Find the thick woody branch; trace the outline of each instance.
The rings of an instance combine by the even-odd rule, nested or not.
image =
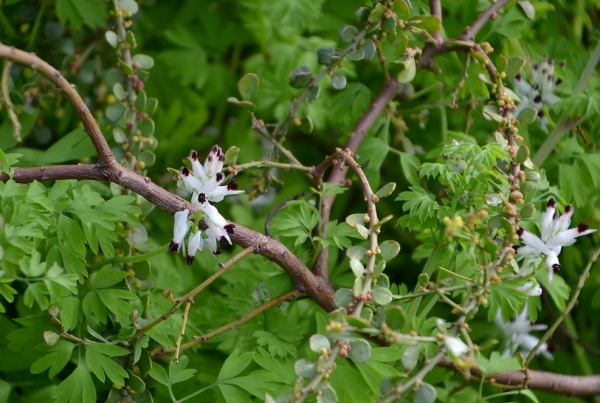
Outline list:
[[[345,145],[344,150],[354,154],[357,150],[375,121],[383,111],[391,100],[401,91],[402,86],[395,78],[385,81],[382,89],[373,101],[365,113],[358,122]],[[318,255],[313,268],[316,275],[320,278],[327,280],[328,276],[327,270],[328,248],[323,248]],[[322,202],[321,220],[323,231],[330,218],[331,208],[335,199],[335,195],[324,198]],[[343,169],[334,169],[331,173],[328,179],[328,183],[341,183],[344,179],[347,172],[347,168]]]
[[[498,385],[502,385],[511,386],[519,388],[526,386],[530,389],[549,391],[553,393],[572,396],[593,396],[600,395],[600,375],[588,376],[583,376],[565,375],[535,370],[519,371],[508,371],[499,373],[495,373],[485,376],[480,369],[474,367],[470,369],[470,374],[474,377],[481,379],[483,377],[488,381]],[[443,359],[438,365],[448,368],[457,369],[455,363],[448,359]]]
[[[34,54],[0,44],[0,56],[29,66],[55,84],[76,111],[96,149],[100,161],[94,165],[81,165],[26,168],[15,168],[13,179],[19,183],[28,183],[35,180],[86,179],[110,181],[138,194],[159,208],[172,214],[187,208],[193,216],[197,210],[191,203],[153,183],[149,177],[143,177],[120,165],[115,159],[96,122],[80,96],[72,85],[55,69]],[[283,244],[264,235],[234,223],[236,232],[230,236],[234,243],[244,248],[252,246],[256,248],[257,252],[282,267],[295,281],[299,290],[304,291],[320,306],[329,311],[334,309],[334,291],[328,282],[314,275],[301,260],[288,250]],[[0,180],[4,181],[8,180],[7,174],[1,174]],[[200,226],[205,228],[204,223]]]
[[[114,156],[93,116],[74,86],[64,79],[59,71],[38,57],[33,53],[29,53],[0,43],[0,58],[5,58],[24,65],[28,66],[52,82],[59,91],[64,95],[78,115],[97,152],[98,160],[101,165],[111,166],[116,163]]]

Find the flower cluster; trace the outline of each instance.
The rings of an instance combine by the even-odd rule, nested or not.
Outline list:
[[[180,176],[186,190],[192,193],[191,201],[197,209],[196,223],[203,218],[208,227],[205,231],[206,239],[202,237],[201,233],[195,224],[195,231],[189,235],[187,254],[187,263],[191,264],[197,251],[202,250],[205,242],[213,254],[219,254],[220,250],[217,246],[217,241],[232,243],[229,236],[234,230],[234,224],[230,224],[226,220],[210,202],[216,203],[223,200],[225,196],[241,193],[235,181],[231,181],[227,186],[220,186],[225,177],[222,172],[225,156],[220,147],[215,145],[202,165],[198,159],[198,153],[193,149],[189,157],[192,167],[192,172],[185,166],[180,169]],[[184,239],[193,224],[188,220],[189,210],[185,210],[175,213],[174,236],[169,248],[170,251],[179,251],[183,247],[184,255],[186,252]]]
[[[532,324],[527,314],[528,310],[526,304],[523,311],[512,320],[504,323],[500,310],[496,315],[494,320],[497,326],[501,328],[507,338],[507,346],[503,354],[512,356],[518,351],[522,352],[526,355],[530,353],[540,340],[538,337],[530,334],[531,331],[538,330],[546,330],[548,325],[542,324]],[[524,292],[530,297],[541,296],[542,290],[539,285],[530,281],[517,289]],[[536,352],[536,355],[542,355],[548,359],[554,359],[551,354],[552,346],[544,342]]]
[[[552,105],[562,99],[554,93],[557,86],[561,84],[561,80],[554,77],[555,63],[546,56],[541,64],[534,64],[532,69],[531,82],[527,82],[524,77],[519,74],[515,77],[515,93],[520,97],[521,102],[513,114],[518,117],[519,113],[524,109],[531,106],[537,110],[541,128],[545,131],[547,131],[546,127],[549,121],[542,109],[544,104],[548,105]],[[564,62],[559,65],[564,68]]]
[[[577,227],[569,229],[571,218],[574,212],[572,205],[566,205],[564,214],[561,214],[556,211],[556,202],[554,198],[550,198],[548,202],[546,211],[542,214],[541,231],[541,239],[537,236],[519,227],[518,233],[525,246],[519,247],[515,247],[517,255],[517,260],[523,260],[522,269],[522,274],[524,275],[540,264],[544,258],[549,272],[549,281],[552,282],[553,276],[553,272],[557,271],[561,268],[558,256],[564,246],[570,246],[576,242],[576,238],[585,235],[595,232],[597,229],[588,229],[588,225],[582,222]]]

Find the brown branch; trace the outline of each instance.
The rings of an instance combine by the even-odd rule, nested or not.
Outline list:
[[[528,389],[543,390],[558,394],[573,396],[593,396],[600,395],[600,375],[586,376],[566,375],[534,370],[529,370],[525,373],[521,371],[509,371],[490,374],[486,376],[479,368],[474,367],[469,370],[471,376],[481,379],[482,377],[493,383],[521,388],[526,384]],[[443,359],[438,365],[448,368],[451,368],[461,372],[451,360],[447,359]]]
[[[442,11],[441,4],[441,0],[430,0],[429,2],[431,15],[437,17],[440,21],[440,30],[436,31],[433,35],[433,37],[437,42],[438,44],[443,42],[443,38],[441,34]]]
[[[345,145],[344,150],[355,153],[377,118],[383,111],[388,104],[402,89],[402,85],[395,79],[385,81],[382,89],[373,101],[365,113],[358,122]],[[328,273],[327,269],[328,253],[328,248],[323,248],[319,253],[313,267],[314,272],[316,276],[328,282]],[[325,235],[325,229],[330,217],[332,205],[335,199],[335,195],[331,195],[323,199],[321,203],[322,210],[321,217],[323,236]],[[348,168],[343,169],[333,169],[328,179],[328,183],[341,183],[345,177]]]
[[[35,180],[86,179],[110,181],[138,194],[159,208],[172,214],[187,208],[193,216],[197,210],[191,203],[153,183],[149,177],[143,177],[122,166],[117,162],[91,113],[73,86],[57,70],[35,55],[0,43],[0,56],[29,66],[52,82],[62,93],[76,111],[98,154],[99,162],[94,165],[81,165],[29,168],[17,168],[14,172],[14,180],[19,183],[28,183]],[[306,292],[310,298],[327,311],[334,310],[334,292],[328,281],[315,276],[298,257],[291,252],[281,243],[255,231],[234,223],[236,232],[231,235],[232,242],[244,248],[255,247],[258,253],[279,265],[294,279],[299,290]],[[0,175],[3,181],[8,180],[8,175]],[[205,230],[205,224],[200,225]]]
[[[474,40],[475,36],[481,29],[489,19],[491,19],[496,12],[510,2],[510,0],[498,0],[490,6],[490,7],[483,11],[480,15],[470,26],[466,27],[461,36],[462,39],[470,40]]]
[[[77,91],[74,86],[64,79],[60,72],[49,64],[38,57],[33,53],[29,53],[0,43],[0,58],[4,58],[28,66],[43,76],[50,80],[69,102],[78,115],[82,123],[96,150],[98,156],[99,164],[103,166],[110,167],[117,164],[113,154],[90,111]]]

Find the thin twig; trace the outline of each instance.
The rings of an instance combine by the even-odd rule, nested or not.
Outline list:
[[[15,112],[13,103],[12,103],[8,89],[8,82],[10,70],[13,63],[9,60],[7,58],[4,62],[1,79],[0,83],[3,103],[4,103],[7,111],[8,116],[11,122],[13,129],[13,137],[19,144],[22,140],[21,131],[22,127],[18,118]]]
[[[441,0],[430,0],[429,2],[431,15],[437,17],[440,21],[440,30],[439,30],[434,33],[433,32],[433,37],[436,41],[438,44],[442,42],[443,42],[443,38],[441,34],[442,20],[442,13]]]
[[[509,0],[497,0],[497,1],[490,6],[490,7],[483,11],[480,15],[470,26],[466,27],[461,36],[462,39],[473,40],[477,34],[485,24],[485,23],[489,21],[495,13],[511,1]]]
[[[600,247],[593,252],[593,253],[586,267],[580,276],[575,290],[571,298],[564,311],[559,316],[552,326],[550,326],[543,336],[542,336],[537,344],[531,351],[527,357],[523,366],[526,368],[534,357],[539,348],[552,336],[554,332],[565,318],[575,306],[577,303],[577,299],[585,284],[585,282],[589,276],[589,273],[592,267],[600,255]]]
[[[295,398],[296,399],[290,401],[290,403],[300,403],[304,402],[309,395],[315,393],[316,388],[317,388],[325,376],[325,375],[330,373],[334,367],[336,359],[341,349],[339,344],[333,347],[327,360],[320,371],[312,377],[310,382],[300,391],[300,395]]]
[[[167,320],[180,306],[189,301],[193,301],[196,295],[198,294],[230,268],[241,259],[247,255],[256,251],[254,247],[247,247],[223,264],[219,264],[220,269],[198,286],[183,296],[179,298],[174,299],[174,305],[163,315],[159,317],[141,329],[133,336],[129,339],[140,339],[142,335],[150,330],[163,321]]]
[[[261,313],[274,306],[289,299],[293,298],[299,295],[301,291],[297,290],[292,290],[254,309],[234,322],[229,323],[201,336],[193,336],[194,340],[184,344],[180,348],[181,352],[198,344],[206,342],[209,339],[229,330],[233,330]],[[175,352],[175,348],[170,348],[164,349],[153,350],[150,354]]]
[[[183,338],[185,334],[185,331],[190,308],[193,302],[193,300],[188,300],[186,303],[183,315],[182,316],[182,327],[175,345],[177,347],[176,348],[173,360],[177,365],[178,363],[181,343]]]

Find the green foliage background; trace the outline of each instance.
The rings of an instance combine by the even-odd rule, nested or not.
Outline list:
[[[158,403],[199,393],[191,401],[259,401],[266,391],[275,396],[290,391],[295,381],[294,360],[318,356],[309,349],[308,337],[325,329],[328,314],[306,298],[270,310],[232,332],[226,332],[187,352],[176,366],[166,353],[151,364],[146,352],[159,344],[171,348],[182,325],[179,312],[138,341],[131,341],[135,357],[112,341],[135,334],[134,324],[119,322],[133,311],[157,318],[171,307],[162,290],[181,296],[209,276],[240,247],[223,247],[224,256],[199,255],[190,268],[180,256],[165,253],[109,273],[102,260],[129,254],[132,227],[143,233],[136,251],[149,252],[171,241],[173,218],[132,195],[113,196],[115,190],[105,183],[64,181],[51,184],[1,185],[4,255],[0,261],[0,308],[0,402],[83,402],[107,399],[113,384],[150,391]],[[178,191],[166,167],[178,168],[192,147],[204,157],[213,144],[240,147],[239,163],[267,159],[272,149],[251,128],[251,118],[244,109],[226,102],[228,97],[238,96],[237,82],[246,72],[256,73],[260,79],[255,115],[269,124],[283,121],[298,90],[288,85],[291,71],[302,64],[320,72],[316,52],[322,46],[344,47],[336,31],[342,24],[355,24],[355,12],[364,1],[303,0],[141,1],[133,18],[134,54],[148,54],[154,61],[143,90],[159,104],[151,116],[155,124],[146,175],[166,189]],[[477,41],[488,41],[497,53],[526,58],[525,75],[544,55],[567,64],[560,74],[562,101],[547,112],[555,123],[562,114],[582,119],[581,133],[565,136],[540,168],[543,183],[527,202],[537,203],[539,212],[550,194],[575,205],[574,222],[584,221],[597,228],[599,219],[600,158],[594,146],[600,141],[598,75],[593,73],[583,93],[570,97],[597,42],[598,1],[532,1],[538,17],[532,23],[513,1],[477,35]],[[485,70],[473,63],[464,86],[458,90],[458,109],[448,107],[465,65],[462,54],[450,53],[435,59],[443,74],[420,70],[412,84],[416,93],[411,99],[392,103],[395,111],[379,118],[357,153],[373,188],[395,181],[402,200],[414,200],[421,188],[423,200],[447,198],[445,187],[420,168],[421,164],[438,162],[442,146],[454,139],[484,146],[497,124],[484,120],[478,102],[489,96],[488,88],[475,78]],[[116,53],[104,36],[114,26],[110,3],[100,0],[6,0],[0,3],[0,42],[31,51],[61,70],[83,96],[119,159],[125,156],[112,131],[119,123],[110,117],[114,84],[124,81]],[[4,109],[0,115],[0,146],[6,154],[19,153],[19,167],[94,161],[95,152],[70,105],[27,66],[14,65],[11,72],[13,101],[18,109],[24,141],[17,145]],[[309,135],[292,126],[284,144],[306,165],[318,164],[345,140],[382,86],[383,75],[376,56],[372,61],[345,61],[339,70],[349,82],[341,92],[332,88],[328,76],[323,80],[320,98],[299,111],[311,117],[315,130]],[[292,280],[275,264],[252,254],[198,296],[189,316],[188,335],[202,334],[231,322],[257,306],[293,288]],[[311,184],[300,172],[276,172],[283,184],[272,182],[261,171],[246,171],[235,178],[243,190],[273,187],[253,204],[244,196],[218,207],[229,220],[262,232],[267,215],[281,201],[306,191]],[[398,241],[403,251],[385,268],[394,292],[413,288],[431,252],[425,235],[416,236],[429,221],[436,227],[447,213],[423,210],[403,217],[404,227],[385,226],[381,237]],[[342,359],[330,380],[341,401],[374,402],[383,378],[403,372],[399,347],[374,348],[371,360],[361,365]],[[592,273],[566,326],[588,344],[599,347],[600,272]],[[600,374],[598,361],[558,332],[554,362],[536,358],[532,367],[565,374]],[[590,254],[594,239],[584,239],[561,254],[563,284],[557,281],[553,311],[559,314]],[[485,1],[447,1],[443,1],[445,38],[458,35],[489,3]],[[437,388],[439,402],[476,401],[478,384],[449,395],[463,381],[449,370],[435,369],[426,380]],[[342,251],[356,237],[341,226],[331,250],[329,266],[333,286],[351,288],[354,280]],[[65,339],[50,347],[44,344],[40,334],[52,328],[46,308],[58,305],[64,331],[105,343],[80,347]],[[270,230],[309,265],[314,259],[301,236],[285,236],[286,220],[297,214],[283,209]],[[338,197],[331,218],[340,221],[363,210],[361,190],[355,185]],[[482,310],[471,324],[475,341],[481,345],[501,335]],[[536,123],[519,129],[533,156],[549,135]],[[470,258],[462,247],[455,243],[444,251],[438,264],[448,268]],[[535,391],[535,396],[512,396],[494,401],[583,401]],[[402,204],[390,197],[377,204],[381,215],[403,216]],[[428,14],[428,2],[412,0],[412,14]],[[449,309],[438,303],[427,317],[449,317]],[[389,61],[401,57],[391,45],[383,49]],[[538,319],[550,323],[553,317],[544,309]],[[151,401],[150,393],[142,392],[136,402]],[[410,45],[422,44],[422,37],[410,37]],[[7,237],[20,238],[7,247]],[[312,225],[307,225],[304,237],[310,236]],[[497,390],[486,386],[484,396]],[[66,275],[57,267],[70,266]],[[130,368],[134,358],[139,372]],[[422,323],[422,330],[435,325]]]

